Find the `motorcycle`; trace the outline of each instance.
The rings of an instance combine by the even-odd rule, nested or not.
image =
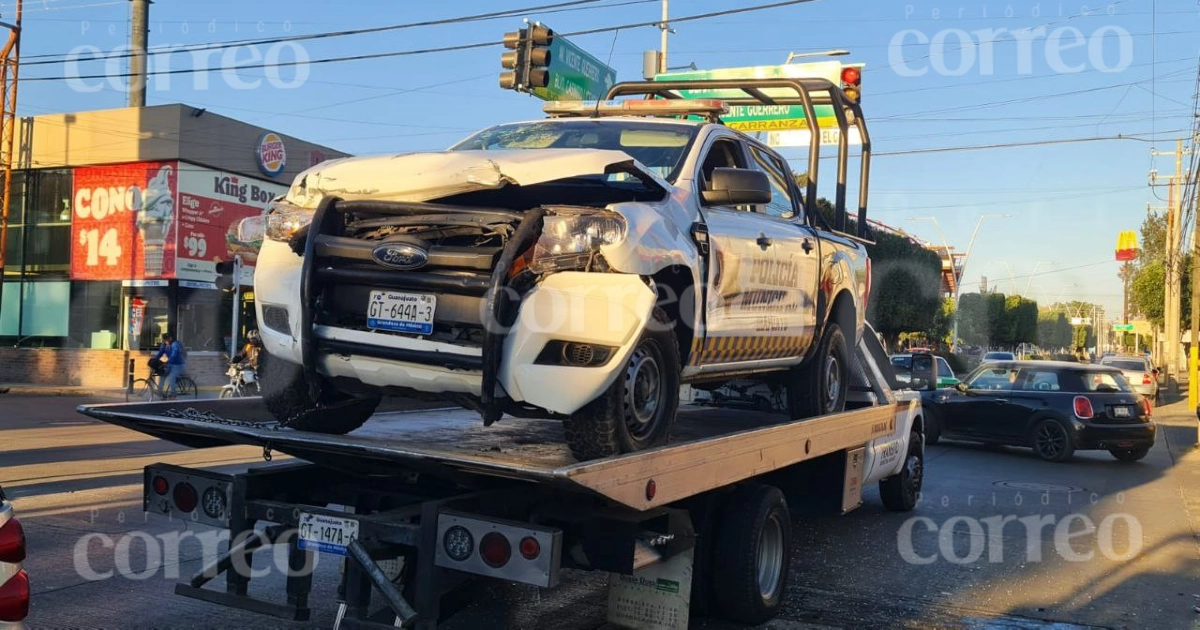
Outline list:
[[[229,384],[223,386],[219,398],[230,398],[252,396],[257,396],[261,394],[256,372],[253,368],[236,363],[231,363],[226,373],[230,380]]]

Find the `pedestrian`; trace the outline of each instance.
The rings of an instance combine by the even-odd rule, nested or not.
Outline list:
[[[171,333],[164,333],[157,353],[151,360],[161,362],[165,356],[167,372],[163,388],[169,397],[174,397],[179,393],[177,384],[179,377],[183,375],[186,364],[186,354],[182,345]]]

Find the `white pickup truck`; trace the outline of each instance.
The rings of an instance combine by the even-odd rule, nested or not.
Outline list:
[[[815,212],[817,150],[810,151],[808,186],[803,191],[783,158],[762,143],[719,122],[728,102],[675,99],[547,104],[548,119],[487,128],[444,152],[343,159],[320,164],[297,176],[286,195],[271,204],[255,275],[258,321],[264,346],[261,373],[264,401],[282,424],[325,433],[348,433],[371,417],[383,392],[435,395],[480,412],[488,425],[504,415],[562,417],[570,450],[583,460],[665,444],[678,408],[680,384],[713,389],[732,379],[764,378],[785,388],[792,419],[835,413],[844,409],[851,350],[861,336],[870,281],[866,249],[844,226],[844,185],[838,189],[839,233]],[[860,111],[826,80],[771,80],[722,82],[744,90],[751,102],[791,89],[794,102],[828,102],[867,139]],[[616,85],[610,95],[663,96],[680,86],[661,82]],[[867,140],[858,225],[865,225]],[[846,146],[839,151],[839,178],[845,183]]]

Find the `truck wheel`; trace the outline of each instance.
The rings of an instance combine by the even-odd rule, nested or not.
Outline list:
[[[909,444],[904,465],[900,472],[879,482],[880,496],[886,508],[892,511],[906,512],[912,510],[916,505],[921,491],[923,479],[923,449],[921,445],[921,435],[916,432],[911,432],[909,438]]]
[[[779,489],[768,485],[750,485],[738,488],[726,503],[718,530],[714,557],[713,587],[722,616],[731,621],[753,625],[764,623],[774,617],[779,610],[785,593],[791,555],[790,516],[783,494]]]
[[[661,309],[656,308],[653,313],[654,323],[643,332],[613,384],[605,392],[564,421],[567,445],[578,460],[588,460],[648,449],[666,443],[679,404],[680,360],[676,338],[670,327],[670,321]]]
[[[314,400],[300,366],[272,356],[266,352],[261,352],[259,360],[259,376],[263,400],[271,414],[283,425],[300,430],[337,435],[346,434],[361,426],[372,416],[380,401],[379,397],[355,398],[337,393],[329,386],[322,387],[322,400]]]
[[[805,367],[794,370],[789,380],[788,399],[790,414],[793,419],[803,419],[843,411],[845,407],[849,360],[844,334],[836,322],[829,321],[816,355]]]

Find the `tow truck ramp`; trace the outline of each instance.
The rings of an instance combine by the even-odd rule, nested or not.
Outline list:
[[[587,462],[572,460],[557,421],[508,418],[486,429],[472,412],[456,409],[383,411],[348,436],[333,436],[278,427],[258,398],[80,406],[82,414],[189,447],[249,445],[292,457],[233,474],[158,464],[145,468],[144,509],[229,530],[231,548],[175,590],[178,594],[220,605],[296,620],[311,617],[312,553],[341,556],[345,563],[336,628],[435,627],[459,592],[480,578],[499,578],[548,588],[558,584],[564,569],[611,572],[610,590],[609,620],[621,626],[686,628],[689,610],[753,624],[768,620],[781,605],[786,580],[776,580],[773,592],[763,595],[763,584],[734,584],[761,578],[747,566],[787,566],[790,519],[785,494],[840,513],[858,506],[864,485],[878,481],[887,506],[910,510],[920,486],[921,430],[919,394],[891,389],[886,355],[870,329],[855,353],[859,361],[851,377],[852,411],[798,421],[757,411],[681,406],[672,444],[652,450]],[[289,568],[285,597],[272,600],[250,592],[250,578],[234,568],[249,566],[256,549],[287,544]],[[226,575],[224,589],[207,587],[220,574]],[[651,614],[639,602],[658,601]],[[646,584],[668,584],[667,593]],[[781,544],[759,545],[764,536]],[[762,557],[778,548],[781,558]]]

